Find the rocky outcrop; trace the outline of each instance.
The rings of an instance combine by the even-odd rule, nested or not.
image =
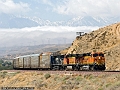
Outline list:
[[[116,24],[111,25],[101,28],[100,28],[97,30],[93,31],[89,33],[87,33],[81,36],[77,36],[75,40],[74,40],[72,44],[68,50],[67,53],[82,53],[94,51],[101,51],[105,53],[106,63],[107,70],[120,70],[120,54],[119,56],[120,52],[120,23],[116,23]]]

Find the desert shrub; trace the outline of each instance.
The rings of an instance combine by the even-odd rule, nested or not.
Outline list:
[[[72,86],[66,85],[62,85],[64,86],[61,86],[60,90],[71,90],[75,87],[71,85]]]
[[[113,84],[112,83],[112,87],[111,90],[120,90],[120,81],[116,82]],[[110,85],[109,84],[109,86],[110,86]]]
[[[77,36],[76,39],[78,40],[80,37],[81,36]]]
[[[5,78],[5,77],[7,73],[7,71],[2,72],[0,73],[0,77]]]
[[[42,71],[40,74],[41,75],[43,75]]]
[[[13,68],[13,66],[11,65],[9,66],[0,66],[0,70],[12,70]]]
[[[98,88],[98,90],[105,90],[102,88]]]
[[[111,84],[109,82],[107,85],[106,83],[106,88],[110,86]]]
[[[73,45],[73,44],[74,43],[70,44]]]
[[[3,74],[6,74],[7,72],[8,71],[4,71]]]
[[[46,74],[44,75],[45,79],[47,79],[51,77],[51,75],[50,74]]]
[[[54,77],[55,82],[56,81],[59,80],[59,77],[55,76],[57,77]]]
[[[15,73],[17,73],[17,74],[21,72],[19,71]]]
[[[34,83],[35,87],[39,90],[44,90],[41,88],[47,88],[47,83],[43,83],[43,81],[39,80],[41,81],[34,81]]]
[[[84,75],[84,78],[88,79],[92,79],[93,78],[92,74],[86,74],[88,75]]]
[[[80,88],[77,86],[73,87],[78,90]]]
[[[70,76],[65,76],[63,79],[63,81],[67,81],[66,80],[70,79]]]
[[[77,81],[81,81],[82,79],[82,77],[81,76],[77,76],[76,79]]]

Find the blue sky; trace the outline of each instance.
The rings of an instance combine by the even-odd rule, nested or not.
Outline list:
[[[93,16],[98,17],[96,16],[106,17],[110,17],[119,16],[120,14],[118,13],[120,10],[120,0],[0,0],[0,14],[3,13],[17,15],[24,15],[28,17],[33,17],[35,16],[45,20],[56,21],[64,20],[68,20],[75,17],[82,16],[80,17],[87,16]]]
[[[23,15],[30,17],[38,17],[42,19],[47,20],[54,21],[67,20],[71,18],[72,17],[67,15],[61,14],[55,11],[55,8],[59,5],[61,4],[62,6],[64,2],[65,1],[67,0],[2,0],[1,2],[0,0],[0,5],[3,7],[0,7],[0,13],[3,13],[17,15],[21,15],[25,16]]]

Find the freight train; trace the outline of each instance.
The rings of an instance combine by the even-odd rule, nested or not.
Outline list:
[[[105,70],[105,58],[103,53],[101,52],[89,52],[91,53],[75,54],[69,54],[65,55],[53,53],[45,53],[37,54],[27,55],[16,57],[13,61],[13,68],[16,69],[33,69],[42,70],[44,69],[49,70],[47,69],[52,70],[79,70],[77,71],[84,70]]]

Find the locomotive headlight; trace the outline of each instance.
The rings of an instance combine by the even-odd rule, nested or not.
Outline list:
[[[100,57],[99,58],[100,60]]]

